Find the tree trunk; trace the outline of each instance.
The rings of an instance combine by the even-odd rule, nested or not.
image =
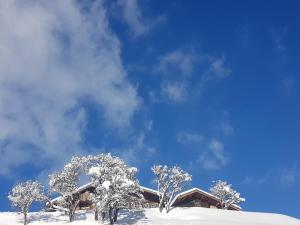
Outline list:
[[[105,217],[105,212],[101,212],[101,220],[104,221]]]
[[[109,215],[110,225],[113,225],[114,224],[113,215],[113,208],[109,208]]]
[[[99,218],[98,217],[98,209],[95,209],[95,213],[94,217],[97,222]]]
[[[163,201],[160,201],[159,206],[159,211],[162,212],[164,207]]]
[[[166,206],[166,212],[167,214],[170,210],[170,207],[168,203]]]
[[[118,214],[119,208],[117,208],[116,210],[115,208],[114,215],[114,219],[113,217],[114,222],[117,222]]]
[[[74,217],[71,211],[69,213],[69,222],[73,222],[74,221]]]
[[[28,224],[27,223],[27,212],[24,212],[24,225]]]
[[[69,222],[73,222],[74,221],[75,209],[71,208],[69,211]]]
[[[168,213],[170,211],[172,200],[174,195],[174,191],[172,191],[170,198],[169,198],[167,203],[165,207],[166,207],[166,212]]]

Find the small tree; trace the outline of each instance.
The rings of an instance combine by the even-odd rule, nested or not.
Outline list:
[[[167,213],[170,211],[171,205],[176,193],[180,192],[183,188],[186,183],[192,180],[192,176],[186,172],[182,170],[179,166],[175,166],[168,168],[165,164],[164,166],[160,165],[155,165],[151,168],[156,177],[157,188],[159,195],[159,209],[161,213],[164,207],[166,208]]]
[[[64,208],[60,208],[60,209],[65,211],[68,213],[70,222],[74,221],[75,211],[79,203],[79,195],[76,191],[78,187],[77,183],[79,179],[80,171],[82,164],[81,158],[77,157],[72,157],[71,162],[65,165],[63,170],[60,172],[49,175],[50,179],[50,185],[51,191],[61,194],[61,198],[59,201],[60,206]]]
[[[245,201],[245,198],[240,197],[240,193],[239,193],[231,188],[231,184],[229,184],[225,181],[218,180],[213,182],[213,186],[210,189],[210,190],[212,194],[220,199],[220,207],[223,209],[227,209],[234,204],[237,204]]]
[[[18,208],[21,213],[23,213],[24,217],[24,225],[28,224],[27,223],[27,216],[30,207],[34,201],[44,201],[46,198],[44,194],[43,193],[43,187],[39,182],[30,180],[23,183],[20,183],[13,187],[8,197],[11,202],[12,206]]]

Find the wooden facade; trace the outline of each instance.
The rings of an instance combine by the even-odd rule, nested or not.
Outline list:
[[[216,197],[209,193],[197,188],[194,188],[187,191],[181,193],[177,195],[172,203],[172,207],[195,207],[216,208],[220,208],[220,200]],[[145,187],[141,187],[143,197],[144,197],[141,203],[129,203],[127,207],[132,209],[135,208],[158,208],[159,202],[159,197],[157,191]],[[91,194],[94,193],[95,188],[90,183],[79,188],[76,193],[79,193],[80,197],[80,201],[77,209],[92,209],[93,205],[91,199]],[[241,210],[240,206],[234,205],[230,207],[229,206],[229,210]],[[59,198],[52,200],[54,204]]]
[[[159,197],[156,191],[145,187],[141,187],[142,192],[141,193],[143,196],[143,200],[139,203],[129,203],[127,207],[132,209],[135,208],[157,208],[159,204]],[[92,209],[93,207],[91,196],[92,192],[93,194],[96,188],[91,185],[93,184],[88,184],[78,188],[78,189],[76,193],[79,193],[79,197],[80,201],[78,205],[78,209]],[[55,204],[59,201],[60,197],[57,198],[52,200],[52,203]]]
[[[159,204],[159,197],[157,191],[143,187],[141,187],[142,191],[143,191],[142,194],[144,198],[142,202],[142,208],[157,208]]]
[[[196,207],[215,208],[220,208],[221,204],[219,199],[211,194],[197,188],[194,188],[179,194],[176,196],[172,204],[172,207]],[[241,209],[238,205],[234,205],[230,207],[229,206],[229,210],[239,210]]]

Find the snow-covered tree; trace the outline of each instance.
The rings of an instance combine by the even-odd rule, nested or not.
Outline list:
[[[18,208],[21,213],[23,213],[24,217],[24,225],[28,224],[27,223],[27,216],[30,207],[34,201],[42,201],[46,200],[46,198],[44,194],[43,187],[39,182],[30,180],[23,183],[20,183],[14,186],[11,191],[8,197],[11,202],[12,206]]]
[[[223,209],[228,209],[231,205],[240,203],[245,201],[245,198],[240,197],[240,193],[232,189],[231,184],[229,184],[225,181],[217,180],[219,181],[214,181],[212,186],[210,189],[210,190],[212,194],[220,199],[220,207]]]
[[[118,212],[120,208],[126,208],[130,203],[140,201],[142,198],[140,187],[136,178],[137,169],[133,167],[128,167],[121,158],[115,157],[110,154],[102,154],[95,156],[89,156],[84,159],[86,165],[84,170],[88,171],[88,175],[90,176],[95,187],[95,192],[92,197],[95,206],[97,218],[99,213],[103,219],[107,216],[111,224],[117,221]]]
[[[66,164],[61,172],[59,172],[49,175],[50,179],[50,185],[51,191],[59,193],[61,197],[58,201],[59,205],[59,209],[67,212],[69,216],[69,220],[70,222],[74,221],[75,211],[79,203],[79,193],[76,192],[78,186],[77,184],[79,179],[80,171],[82,167],[82,163],[81,158],[77,157],[73,157],[70,163]]]
[[[176,194],[181,191],[186,183],[192,180],[192,176],[186,172],[184,171],[178,166],[169,167],[165,165],[164,166],[160,165],[155,165],[151,168],[156,177],[157,188],[159,195],[159,209],[161,213],[164,207],[165,207],[168,214],[171,206],[171,204]]]

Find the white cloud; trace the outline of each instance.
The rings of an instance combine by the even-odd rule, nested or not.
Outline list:
[[[230,135],[234,133],[234,129],[232,125],[230,123],[224,122],[222,124],[221,122],[220,129],[225,135]]]
[[[83,134],[87,120],[84,107],[80,104],[82,100],[87,99],[102,110],[105,123],[116,128],[129,126],[132,117],[140,105],[135,88],[130,84],[124,71],[120,57],[120,44],[118,38],[112,33],[101,1],[94,2],[89,10],[82,10],[78,4],[71,0],[31,1],[12,0],[0,2],[0,122],[1,126],[0,135],[0,173],[7,173],[13,168],[30,161],[37,163],[43,160],[45,164],[50,159],[61,161],[65,161],[69,155],[80,152],[83,139]]]
[[[150,24],[146,23],[142,15],[138,2],[138,0],[125,0],[127,1],[121,0],[117,0],[117,5],[121,7],[122,17],[124,20],[128,25],[132,31],[135,36],[139,36],[144,34],[148,32],[150,29]]]
[[[146,131],[151,131],[153,127],[153,120],[146,120],[144,124]]]
[[[165,22],[167,16],[163,15],[157,16],[156,18],[152,19],[146,18],[143,14],[138,0],[117,0],[116,4],[114,4],[118,10],[114,13],[119,15],[117,17],[127,24],[130,29],[130,30],[134,37],[137,37],[148,34],[154,28]]]
[[[162,96],[152,91],[149,93],[150,97],[153,102],[161,102],[163,96],[168,97],[167,99],[178,102],[186,99],[189,94],[201,94],[209,82],[223,80],[230,76],[232,72],[225,64],[225,57],[214,57],[203,54],[195,54],[193,48],[192,50],[182,48],[167,53],[158,57],[158,63],[154,64],[153,73],[158,74],[170,75],[168,76],[164,76],[161,87],[161,92]],[[196,82],[192,77],[200,74],[200,80]],[[187,89],[188,85],[190,89]]]
[[[210,66],[209,73],[211,73],[214,77],[218,79],[222,79],[226,78],[230,75],[232,71],[224,66],[225,58],[223,57],[219,58],[215,58],[211,57],[210,60]]]
[[[197,133],[183,132],[179,132],[176,137],[177,141],[177,142],[182,143],[189,143],[198,144],[203,141],[203,136]]]
[[[159,62],[156,66],[154,70],[155,73],[161,73],[166,74],[173,73],[174,69],[178,70],[181,74],[186,75],[190,75],[193,71],[195,65],[199,59],[196,55],[190,52],[184,51],[181,48],[180,50],[176,50],[172,52],[166,54],[159,57]]]
[[[146,132],[142,132],[135,135],[130,138],[130,142],[131,142],[126,148],[122,149],[115,149],[116,152],[120,154],[120,155],[127,163],[131,164],[138,165],[147,161],[156,154],[156,148],[154,147],[146,141],[147,137],[147,130]]]
[[[163,82],[161,89],[162,95],[166,97],[170,100],[176,102],[180,102],[185,100],[187,96],[187,87],[186,83],[182,82],[165,82],[164,84]]]
[[[215,81],[219,81],[223,80],[227,78],[231,75],[232,71],[229,67],[228,69],[224,64],[225,64],[225,57],[217,57],[207,56],[206,59],[207,59],[206,62],[208,63],[208,67],[207,69],[202,76],[199,83],[197,89],[199,94],[200,93],[201,94],[209,82]]]
[[[249,184],[254,185],[263,185],[272,183],[272,184],[276,183],[278,185],[285,187],[291,186],[297,184],[300,180],[299,163],[295,162],[297,163],[289,163],[289,165],[281,165],[276,167],[270,168],[259,176],[247,176],[243,179],[242,183],[249,185]]]
[[[224,148],[224,144],[221,142],[215,139],[212,139],[208,147],[208,150],[203,153],[200,157],[198,161],[204,169],[211,170],[217,170],[227,165],[228,161],[229,161],[228,157],[225,153]]]

